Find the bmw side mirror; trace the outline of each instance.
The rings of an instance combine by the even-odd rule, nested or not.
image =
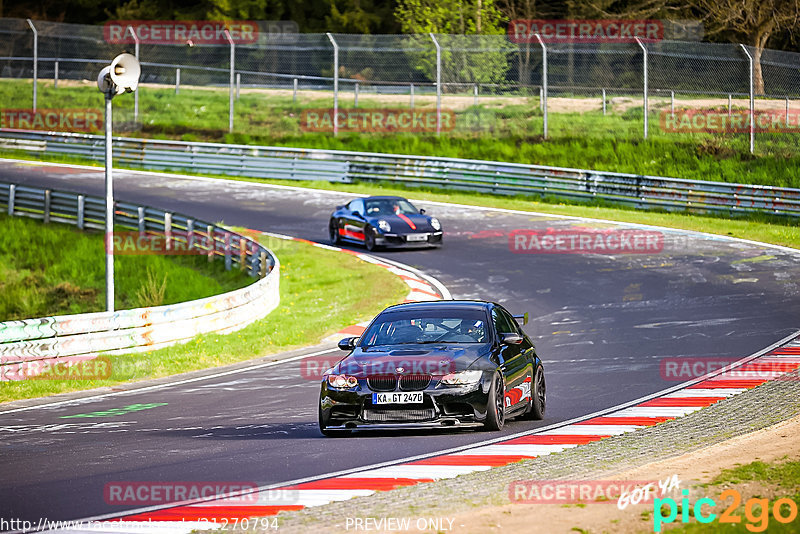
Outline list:
[[[347,351],[352,350],[355,348],[358,337],[349,337],[339,341],[338,345],[338,349]]]
[[[426,210],[424,209],[420,209],[419,212],[421,214],[425,214],[426,212]]]
[[[507,345],[514,345],[521,344],[523,339],[519,334],[513,333],[504,333],[500,335],[500,340],[502,344]]]

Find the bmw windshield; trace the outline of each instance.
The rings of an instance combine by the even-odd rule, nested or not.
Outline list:
[[[484,315],[480,310],[466,313],[460,311],[449,314],[427,314],[422,312],[412,313],[393,313],[385,314],[378,318],[361,337],[360,347],[368,347],[386,345],[419,344],[449,343],[468,344],[476,344],[485,343],[490,339]]]

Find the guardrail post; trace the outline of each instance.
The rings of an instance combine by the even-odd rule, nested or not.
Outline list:
[[[648,53],[647,49],[642,42],[639,37],[635,37],[635,40],[642,50],[643,54],[643,105],[644,127],[644,139],[648,139]]]
[[[260,254],[260,259],[259,272],[261,279],[267,275],[267,256],[266,252],[262,250]]]
[[[327,36],[334,48],[334,107],[333,130],[333,135],[338,135],[338,97],[339,75],[339,47],[332,34],[328,31]]]
[[[231,240],[231,235],[228,231],[225,234],[224,244],[225,266],[225,270],[231,270],[232,261],[231,252],[232,247]]]
[[[214,233],[214,227],[211,225],[207,225],[208,247],[208,262],[213,262],[214,257],[216,249],[216,241]]]
[[[77,195],[77,228],[83,231],[85,223],[85,195]]]
[[[164,217],[164,230],[166,250],[172,250],[172,213],[168,212],[165,212]]]
[[[357,81],[354,85],[354,108],[358,108],[359,87],[359,83]]]
[[[146,231],[145,208],[141,206],[137,207],[138,217],[138,227],[140,236],[144,235]]]
[[[194,228],[194,219],[188,218],[186,223],[187,231],[186,240],[187,238],[187,250],[191,250],[195,247]]]
[[[674,119],[674,107],[675,103],[674,96],[674,91],[670,91],[671,95],[671,115]]]
[[[240,254],[239,261],[240,264],[239,267],[241,271],[245,271],[247,259],[246,240],[242,237],[240,237],[239,244],[239,250]]]
[[[181,70],[180,68],[176,68],[175,87],[175,94],[177,95],[179,94],[180,86],[180,82]]]
[[[51,189],[46,189],[44,193],[44,203],[43,220],[45,224],[50,222],[51,196]]]
[[[750,145],[749,147],[750,153],[754,153],[754,124],[755,120],[754,107],[754,72],[753,57],[744,45],[740,43],[740,46],[746,55],[749,61],[749,88],[750,110]]]
[[[240,95],[241,73],[236,73],[236,94],[235,98],[237,101],[240,97]]]
[[[54,63],[54,88],[58,89],[57,88],[58,86],[59,66],[59,61],[56,60]]]
[[[730,118],[732,114],[732,96],[730,93],[728,96],[728,117]]]
[[[12,184],[9,187],[8,216],[14,216],[15,208],[15,199],[16,185]]]
[[[543,138],[548,139],[548,105],[547,101],[548,95],[547,49],[545,44],[540,35],[537,33],[535,35],[542,49],[542,80],[540,104],[543,111]]]
[[[37,108],[37,101],[38,71],[38,32],[31,19],[28,17],[27,22],[33,33],[33,111],[36,112]]]
[[[233,133],[234,121],[234,85],[235,63],[235,44],[227,28],[224,33],[230,45],[230,63],[229,86],[229,133]]]
[[[476,106],[478,105],[478,98],[479,90],[478,85],[476,82],[474,85],[474,94],[473,105]]]
[[[294,77],[293,82],[293,104],[296,104],[297,100],[298,83],[298,79]]]
[[[437,102],[436,106],[437,120],[436,132],[439,136],[441,129],[441,98],[442,94],[441,81],[441,48],[436,38],[432,32],[430,32],[430,36],[434,44],[436,51],[436,84]]]

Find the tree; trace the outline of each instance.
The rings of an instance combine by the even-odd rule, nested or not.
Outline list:
[[[412,66],[430,79],[435,78],[435,52],[428,33],[439,34],[439,42],[442,49],[442,61],[443,83],[499,83],[505,80],[505,75],[509,67],[508,55],[513,49],[502,36],[504,31],[501,25],[506,19],[492,0],[398,0],[395,17],[404,33],[415,34],[410,40],[412,50],[407,53]],[[477,35],[486,36],[499,36],[481,38]]]
[[[743,42],[753,47],[754,93],[763,95],[765,90],[761,63],[762,54],[770,39],[784,31],[795,29],[800,19],[800,3],[796,0],[689,0],[702,15],[709,36],[723,36],[734,42]]]

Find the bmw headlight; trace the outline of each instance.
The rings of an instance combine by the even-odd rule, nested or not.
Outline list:
[[[430,224],[434,230],[438,231],[441,230],[441,224],[440,222],[437,218],[433,217],[430,220]]]
[[[474,370],[472,371],[462,371],[448,374],[441,379],[441,383],[448,385],[470,385],[478,383],[482,376],[483,372],[479,370]]]
[[[354,388],[358,385],[358,381],[356,377],[344,375],[338,375],[332,374],[327,377],[328,384],[331,388],[336,389],[350,389]]]
[[[385,220],[379,220],[378,222],[378,226],[382,231],[386,232],[390,232],[391,230],[391,225]]]

